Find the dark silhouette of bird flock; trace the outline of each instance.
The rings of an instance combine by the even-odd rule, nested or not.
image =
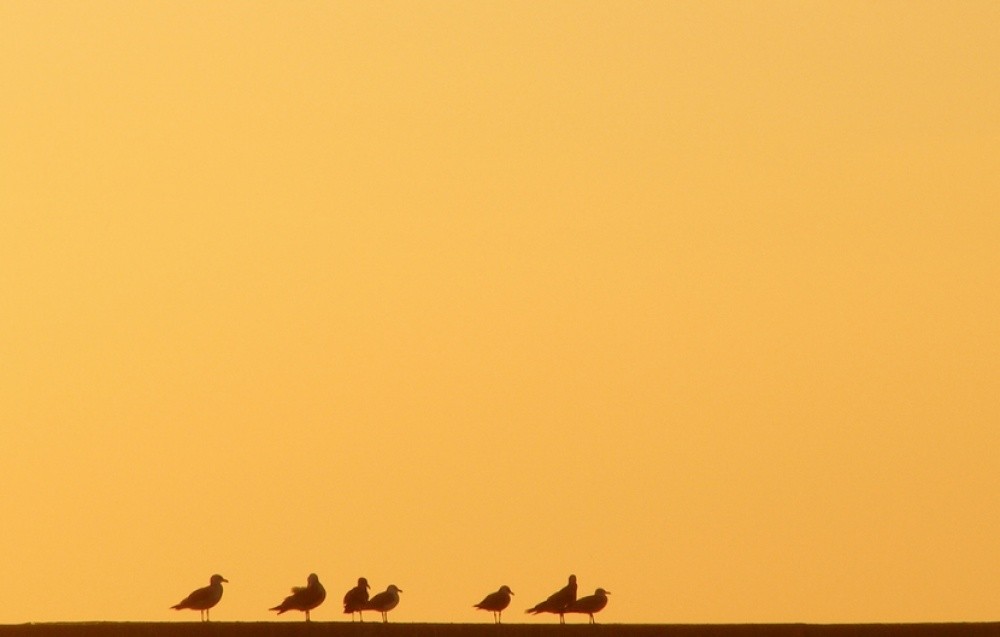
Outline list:
[[[575,613],[589,615],[589,624],[595,624],[594,614],[600,612],[607,604],[610,591],[598,587],[593,595],[577,598],[577,581],[575,575],[570,575],[566,586],[524,612],[531,614],[550,613],[559,615],[560,624],[565,624],[565,615]],[[347,591],[343,599],[344,613],[351,615],[352,623],[356,614],[362,623],[365,610],[380,612],[383,623],[388,623],[388,613],[399,604],[401,589],[392,583],[384,591],[369,597],[370,586],[366,578],[361,577],[353,588]],[[326,600],[326,591],[315,572],[308,576],[306,586],[292,588],[291,593],[279,604],[269,609],[279,615],[292,610],[303,612],[307,622],[311,621],[310,612]],[[222,583],[228,583],[227,579],[214,573],[208,586],[195,590],[172,608],[199,610],[202,623],[210,621],[209,611],[221,600],[223,593]],[[503,585],[496,591],[485,596],[474,608],[491,612],[495,624],[501,624],[501,614],[510,604],[513,593],[509,586]]]
[[[603,609],[607,603],[607,595],[611,593],[602,588],[597,588],[594,595],[577,598],[577,583],[575,575],[570,575],[566,586],[551,595],[545,600],[528,609],[526,613],[537,614],[546,612],[558,614],[560,618],[560,624],[565,623],[564,615],[568,613],[584,613],[589,615],[589,624],[596,624],[593,615]]]

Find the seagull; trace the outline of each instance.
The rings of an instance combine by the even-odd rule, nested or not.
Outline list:
[[[200,588],[190,593],[187,597],[177,604],[171,607],[178,610],[183,609],[195,609],[200,610],[201,620],[205,622],[209,621],[209,610],[219,602],[223,593],[222,582],[229,582],[221,575],[215,574],[211,576],[209,586]]]
[[[279,615],[289,610],[305,611],[306,621],[310,621],[310,610],[314,609],[324,601],[326,594],[325,590],[315,573],[311,573],[307,580],[307,587],[292,587],[292,594],[284,599],[282,603],[268,610],[276,611]]]
[[[488,595],[480,602],[474,605],[475,608],[492,611],[496,624],[501,623],[500,616],[503,610],[507,608],[511,600],[511,595],[514,594],[507,585],[502,585],[499,590]]]
[[[593,595],[583,597],[578,599],[567,607],[564,612],[569,613],[585,613],[589,615],[589,624],[595,624],[594,613],[601,611],[606,605],[608,601],[607,596],[610,592],[598,587]]]
[[[525,611],[528,613],[537,614],[544,612],[558,613],[560,617],[560,623],[564,623],[564,616],[565,608],[576,600],[577,583],[575,575],[570,575],[568,579],[568,584],[557,592],[551,595],[544,601]]]
[[[399,593],[403,591],[394,585],[389,585],[385,591],[377,594],[363,606],[367,610],[374,610],[380,612],[384,623],[387,623],[387,613],[398,605],[399,601]]]
[[[370,587],[368,582],[365,577],[360,577],[356,586],[347,592],[344,597],[344,614],[350,613],[354,622],[354,613],[357,612],[361,618],[361,622],[363,622],[363,611],[369,598],[368,590]]]

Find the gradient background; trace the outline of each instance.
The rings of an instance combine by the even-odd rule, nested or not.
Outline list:
[[[0,1],[0,399],[3,526],[0,622],[92,620],[197,620],[167,608],[218,571],[231,580],[213,619],[256,621],[314,570],[330,592],[315,620],[344,620],[338,601],[359,575],[405,590],[391,621],[489,622],[470,605],[505,583],[516,592],[507,621],[556,621],[521,612],[578,574],[581,595],[601,585],[613,593],[602,622],[924,621],[997,619],[1000,587],[1000,255],[1000,4],[993,2],[715,2],[206,2]]]

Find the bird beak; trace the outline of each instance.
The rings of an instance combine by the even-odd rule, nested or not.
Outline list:
[[[229,583],[229,580],[224,578],[223,577],[222,582]]]
[[[609,594],[608,595],[612,593],[609,591],[605,591],[605,594]]]

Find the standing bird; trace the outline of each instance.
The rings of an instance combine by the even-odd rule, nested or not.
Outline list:
[[[209,611],[213,607],[220,601],[223,591],[222,583],[229,581],[220,575],[215,574],[211,576],[209,586],[200,588],[190,593],[187,597],[177,604],[171,607],[178,610],[183,609],[195,609],[200,611],[201,621],[205,622],[209,621]]]
[[[385,591],[377,594],[366,603],[364,608],[367,610],[374,610],[380,612],[384,623],[387,623],[387,613],[398,605],[399,601],[399,593],[403,591],[393,584],[390,584]]]
[[[369,599],[368,589],[370,588],[368,581],[364,577],[360,577],[356,586],[348,591],[344,597],[344,614],[350,613],[354,622],[354,612],[358,613],[363,624],[363,611]]]
[[[314,609],[325,600],[326,592],[315,573],[311,573],[307,580],[307,587],[293,587],[291,595],[285,598],[281,604],[269,609],[280,614],[290,610],[305,611],[306,621],[310,621],[310,610]]]
[[[564,623],[564,615],[566,607],[576,600],[577,584],[575,575],[570,575],[566,586],[550,596],[544,601],[527,610],[526,613],[537,614],[544,612],[554,613],[558,613],[560,617],[560,623]]]
[[[489,594],[480,602],[474,605],[474,608],[491,611],[497,624],[501,623],[500,617],[503,610],[507,608],[511,600],[511,596],[514,594],[507,585],[502,585],[498,591]]]
[[[607,596],[610,592],[598,587],[593,595],[583,597],[578,599],[567,607],[564,612],[569,613],[585,613],[589,615],[589,624],[595,624],[594,613],[601,611],[606,605],[608,601]]]

